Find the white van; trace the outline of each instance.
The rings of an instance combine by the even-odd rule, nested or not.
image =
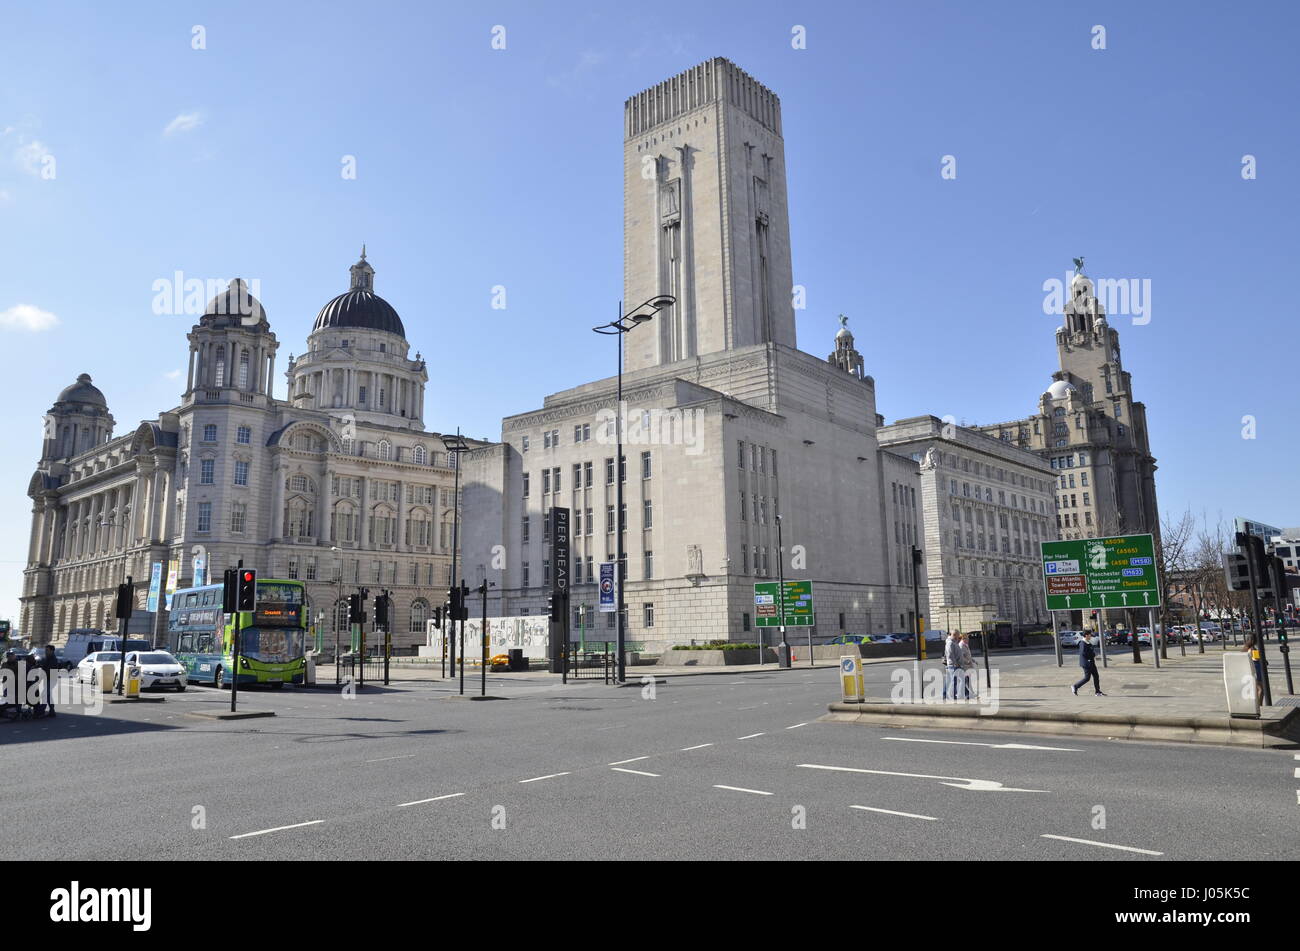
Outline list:
[[[75,667],[88,654],[100,651],[121,652],[121,637],[96,629],[76,629],[69,633],[67,642],[64,646],[64,659]],[[128,638],[126,644],[126,651],[151,651],[151,644],[147,640]]]

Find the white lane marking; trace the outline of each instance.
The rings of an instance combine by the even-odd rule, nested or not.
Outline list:
[[[865,806],[859,805],[851,805],[850,808],[878,813],[907,817],[931,821],[938,821],[937,817],[932,817],[923,815]]]
[[[713,743],[704,743],[698,745],[681,749],[680,751],[690,751],[699,749],[707,747],[714,745]]]
[[[612,771],[617,771],[631,774],[658,778],[660,774],[637,770],[628,769],[617,767],[612,767]]]
[[[761,705],[746,706],[748,707],[737,708],[737,711],[746,711],[756,709]]]
[[[1049,834],[1043,834],[1039,837],[1091,845],[1155,856],[1162,856],[1162,852],[1096,841]]]
[[[529,783],[567,775],[569,775],[569,771],[554,774],[550,774],[519,781],[520,784]]]
[[[465,795],[464,793],[456,793],[436,797],[398,804],[398,808],[433,802],[459,797]]]
[[[607,764],[611,767],[633,762],[644,760],[650,758],[646,754],[645,756],[641,756]]]
[[[774,795],[773,793],[751,789],[718,784],[714,784],[714,788],[768,796]]]
[[[805,721],[804,723],[799,723],[788,727],[785,729],[790,730],[795,729],[807,725]]]
[[[366,760],[367,763],[372,763],[398,759],[403,758],[410,758],[415,756],[417,754],[403,754],[405,755],[400,755]]]
[[[765,735],[764,733],[761,732],[757,733],[744,736],[736,739],[741,740],[752,738],[760,736]]]
[[[267,834],[275,832],[318,824],[322,824],[325,820],[314,820],[305,822],[246,833],[228,837],[231,839],[239,839]]]
[[[969,741],[958,741],[931,739],[896,737],[882,737],[883,740],[953,745],[965,745],[978,746],[999,749],[1009,749],[1082,752],[1082,750],[1073,748],[1064,748],[1013,743],[998,744]]]
[[[981,791],[1050,792],[1046,790],[1005,787],[1002,783],[990,780],[974,779],[957,777],[887,771],[848,767],[813,764],[797,764],[801,768],[869,774],[884,775],[940,780],[943,784],[969,790]]]

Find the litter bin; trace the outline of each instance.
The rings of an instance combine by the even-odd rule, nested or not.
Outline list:
[[[528,663],[525,657],[523,649],[508,649],[508,669],[513,672],[524,671],[528,671]]]
[[[305,658],[304,681],[305,685],[314,685],[316,682],[316,669],[315,652],[309,652]]]

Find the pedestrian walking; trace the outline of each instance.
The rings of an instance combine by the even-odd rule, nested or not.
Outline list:
[[[46,715],[51,717],[55,716],[54,699],[54,691],[59,669],[55,646],[51,643],[46,643],[42,658],[39,662],[41,687]],[[38,715],[42,707],[38,703],[37,708]]]
[[[960,638],[956,632],[949,632],[944,643],[944,663],[945,673],[943,689],[943,699],[957,698],[957,683],[961,668]]]
[[[1092,643],[1092,632],[1084,630],[1079,647],[1079,663],[1083,671],[1083,677],[1071,687],[1072,693],[1077,696],[1079,688],[1083,686],[1091,679],[1094,685],[1096,696],[1105,696],[1100,687],[1099,675],[1095,661],[1095,650]]]
[[[963,688],[963,694],[967,699],[978,698],[978,676],[969,643],[969,634],[961,633],[959,642],[960,654],[961,675]]]

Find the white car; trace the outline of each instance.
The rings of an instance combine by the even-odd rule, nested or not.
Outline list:
[[[1060,644],[1062,648],[1077,648],[1081,637],[1081,632],[1071,630],[1059,631]]]
[[[186,670],[174,656],[165,651],[127,653],[127,665],[138,665],[140,669],[141,689],[160,688],[170,687],[180,691],[185,691],[188,680]]]
[[[97,685],[101,669],[107,664],[111,669],[113,680],[109,685],[109,689],[115,686],[117,669],[121,658],[121,654],[112,652],[93,652],[85,656],[78,664],[76,668],[76,679],[80,682],[88,682],[93,685]]]

